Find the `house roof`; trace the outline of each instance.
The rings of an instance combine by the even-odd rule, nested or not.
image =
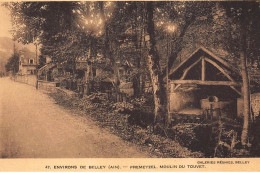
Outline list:
[[[48,71],[56,66],[57,66],[57,65],[53,63],[48,63],[50,64],[47,64],[42,67],[38,70],[38,74],[41,74]]]
[[[21,50],[20,49],[20,53],[19,51],[20,55],[23,55],[25,57],[23,58],[30,59],[35,59],[36,55],[36,53],[30,51],[29,49],[25,48]]]
[[[204,47],[202,47],[202,46],[198,48],[194,51],[184,60],[178,65],[177,66],[177,67],[171,69],[169,73],[169,77],[170,76],[178,71],[178,69],[185,65],[189,60],[193,58],[196,54],[200,52],[204,52],[209,55],[217,61],[224,65],[226,68],[231,70],[236,73],[239,73],[238,69],[234,66],[232,65],[228,62],[208,49]]]
[[[200,60],[200,56],[195,56],[198,55],[208,55],[208,58],[210,58],[212,63],[216,62],[218,62],[214,64],[222,67],[219,68],[223,74],[233,81],[240,83],[242,82],[242,78],[241,73],[239,68],[239,64],[237,61],[234,63],[227,61],[229,59],[233,60],[228,55],[224,55],[220,56],[221,55],[215,55],[219,52],[218,51],[214,51],[214,52],[204,47],[199,47],[194,51],[184,60],[178,65],[174,68],[170,70],[169,74],[169,78],[178,78],[181,74],[182,76],[181,77],[185,76],[185,74],[182,75],[184,69],[187,68],[192,68],[193,65]],[[260,74],[259,69],[254,71],[251,70],[253,69],[248,68],[248,72],[250,81],[251,89],[252,92],[256,92],[260,91]]]

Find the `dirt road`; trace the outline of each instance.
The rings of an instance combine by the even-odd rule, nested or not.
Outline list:
[[[137,147],[134,146],[125,142],[118,137],[109,133],[105,130],[98,127],[93,121],[86,117],[81,117],[73,114],[69,111],[57,105],[50,97],[30,86],[12,81],[8,78],[0,78],[0,157],[5,158],[90,158],[127,157],[149,157],[144,153],[140,152]]]

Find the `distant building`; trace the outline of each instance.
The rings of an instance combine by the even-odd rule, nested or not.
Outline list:
[[[29,74],[35,74],[36,72],[36,55],[35,53],[28,50],[28,49],[25,48],[19,51],[19,71],[18,73],[22,75]]]

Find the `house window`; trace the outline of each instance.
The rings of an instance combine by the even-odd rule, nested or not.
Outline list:
[[[29,62],[29,64],[33,64],[33,59],[30,59]]]

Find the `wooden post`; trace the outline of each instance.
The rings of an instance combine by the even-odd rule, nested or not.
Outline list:
[[[171,81],[170,88],[170,93],[174,92],[175,85],[173,81]]]
[[[36,75],[36,89],[38,89],[38,62],[37,57],[38,59],[37,48],[37,40],[35,45],[36,47],[36,60],[35,58],[36,64],[36,71],[35,69]]]
[[[205,81],[205,75],[206,67],[205,63],[205,59],[203,56],[202,61],[202,67],[201,71],[202,69],[201,73],[201,77],[202,81]]]
[[[83,95],[88,95],[89,93],[89,86],[88,88],[89,84],[89,76],[88,72],[89,74],[88,67],[87,65],[87,71],[86,69],[85,74],[84,85],[83,83],[84,90]]]
[[[169,36],[167,33],[167,53],[166,57],[167,55],[166,68],[166,81],[167,79],[166,83],[167,81],[166,85],[167,103],[166,107],[167,106],[167,124],[168,126],[171,122],[170,109],[169,105],[170,107],[170,99],[169,84],[169,69],[168,65],[169,61],[169,53],[170,55],[169,50]]]
[[[224,86],[222,85],[229,86],[240,86],[240,83],[235,82],[231,81],[210,81],[194,80],[173,80],[175,81],[171,81],[175,84],[192,84],[207,85],[219,85]]]

